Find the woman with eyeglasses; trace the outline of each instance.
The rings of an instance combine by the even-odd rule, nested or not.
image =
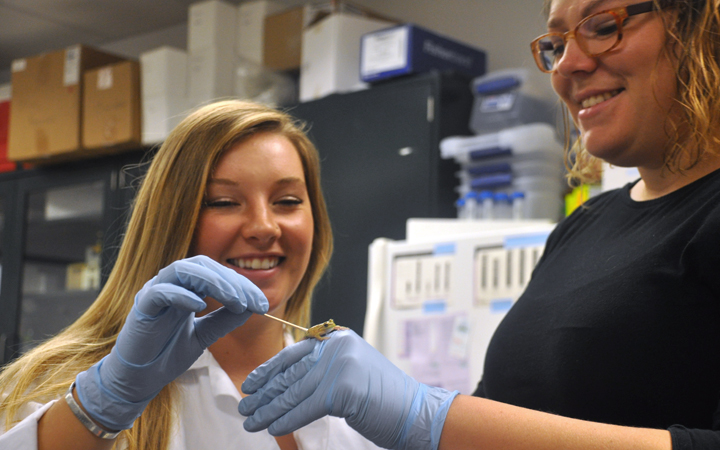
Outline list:
[[[499,326],[488,348],[483,377],[473,397],[424,385],[406,375],[351,331],[339,332],[323,343],[306,341],[287,348],[247,377],[239,411],[249,417],[244,426],[251,431],[265,429],[279,436],[326,414],[345,417],[348,424],[382,447],[397,449],[720,449],[720,161],[720,1],[546,0],[548,32],[530,44],[539,69],[547,73],[580,134],[577,143],[568,143],[567,163],[576,179],[585,180],[599,159],[623,167],[637,167],[642,178],[622,188],[594,197],[556,227],[527,288]]]

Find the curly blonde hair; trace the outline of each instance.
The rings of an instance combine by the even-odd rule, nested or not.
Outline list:
[[[45,402],[58,397],[67,389],[78,373],[87,369],[110,352],[132,306],[135,293],[163,267],[188,255],[209,177],[223,152],[238,142],[260,132],[280,133],[292,142],[301,158],[314,220],[312,252],[308,267],[298,287],[288,302],[285,313],[287,320],[308,326],[312,292],[329,262],[333,244],[329,218],[321,191],[319,157],[315,148],[306,136],[301,125],[287,114],[265,106],[241,101],[222,101],[202,107],[182,121],[170,134],[154,157],[135,199],[132,212],[115,265],[97,299],[79,319],[55,337],[40,345],[6,367],[0,374],[0,394],[8,394],[0,403],[0,416],[4,416],[6,430],[15,425],[21,407],[30,401]],[[176,388],[172,382],[156,396],[130,430],[123,431],[119,440],[130,450],[163,450],[168,448],[175,407],[178,396]]]

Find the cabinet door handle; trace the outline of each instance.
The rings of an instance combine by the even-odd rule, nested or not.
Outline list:
[[[7,338],[5,333],[1,333],[3,334],[0,334],[0,364],[4,364],[5,360],[5,351]]]

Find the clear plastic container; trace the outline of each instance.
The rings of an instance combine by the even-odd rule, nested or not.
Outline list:
[[[507,220],[512,218],[512,208],[511,201],[509,195],[505,192],[496,192],[493,197],[493,219]]]
[[[483,190],[477,195],[478,201],[478,209],[476,217],[480,219],[492,219],[494,215],[494,211],[493,192],[489,190]]]
[[[511,200],[512,206],[512,219],[516,220],[520,220],[524,219],[526,215],[525,206],[525,192],[516,191],[509,195]]]
[[[544,123],[532,123],[502,130],[496,133],[474,136],[457,136],[444,138],[440,143],[441,155],[444,159],[454,159],[462,165],[478,164],[484,162],[496,162],[542,159],[551,160],[562,160],[563,148],[556,138],[554,128]]]
[[[461,184],[468,184],[473,190],[494,189],[506,186],[511,186],[517,178],[539,177],[557,181],[558,184],[562,184],[564,177],[564,169],[560,161],[553,164],[543,161],[534,162],[526,161],[525,162],[509,163],[507,165],[487,166],[475,166],[467,167],[455,174],[460,180]]]
[[[528,76],[527,69],[520,68],[493,72],[473,80],[472,89],[475,98],[469,124],[469,128],[476,134],[481,134],[493,132],[506,128],[529,123],[542,122],[555,125],[557,114],[555,103],[550,101],[525,94],[523,88]]]

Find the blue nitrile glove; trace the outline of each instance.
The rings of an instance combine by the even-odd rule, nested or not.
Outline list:
[[[109,355],[76,378],[77,393],[82,404],[92,418],[110,430],[128,429],[161,389],[187,370],[210,344],[242,324],[254,313],[262,314],[268,311],[268,302],[261,290],[244,277],[204,255],[174,262],[162,270],[137,293],[134,305]],[[195,317],[195,313],[205,310],[204,297],[212,297],[224,306],[202,317]]]
[[[277,436],[287,434],[326,415],[344,417],[350,426],[378,446],[394,449],[436,449],[449,407],[457,393],[419,383],[399,369],[352,330],[331,333],[329,340],[320,341],[310,338],[288,347],[251,373],[241,387],[249,396],[242,399],[238,411],[249,418],[243,424],[247,431],[258,431],[267,428],[270,434]]]

